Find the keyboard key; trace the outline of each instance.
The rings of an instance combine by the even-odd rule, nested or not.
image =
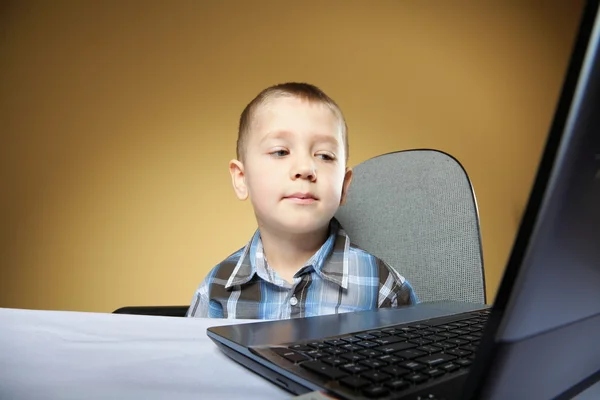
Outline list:
[[[469,343],[469,341],[467,340],[462,339],[458,338],[452,338],[445,341],[448,343],[450,343],[458,345],[464,345]]]
[[[369,358],[374,357],[376,357],[381,355],[384,354],[376,350],[368,349],[364,349],[366,350],[362,350],[358,351],[358,354]]]
[[[447,337],[436,335],[431,335],[424,337],[427,339],[435,342],[442,341],[446,340],[447,338]]]
[[[322,342],[310,342],[312,343],[308,343],[308,346],[312,347],[312,348],[321,350],[331,347],[327,344]]]
[[[423,338],[416,338],[418,339],[413,339],[409,341],[412,343],[414,343],[420,345],[420,346],[428,344],[433,343],[433,342],[434,341]]]
[[[430,327],[430,325],[424,324],[413,324],[408,326],[415,329],[425,329]]]
[[[395,379],[385,383],[385,387],[386,386],[391,389],[391,390],[396,391],[402,390],[408,388],[410,385],[410,383],[402,379]]]
[[[434,346],[439,347],[445,351],[458,347],[455,344],[443,342],[437,342],[439,343],[435,343]]]
[[[380,337],[384,337],[389,336],[389,334],[382,331],[376,330],[378,331],[372,331],[366,332],[371,335],[379,338]]]
[[[468,323],[471,325],[480,324],[484,324],[487,322],[487,318],[474,318],[467,321],[465,322]]]
[[[293,350],[303,352],[315,350],[313,348],[305,345],[298,344],[296,345],[290,346],[289,348]]]
[[[475,336],[468,334],[469,335],[463,335],[458,337],[461,339],[470,341],[472,341],[470,342],[479,340],[479,338]]]
[[[428,375],[432,377],[435,377],[443,375],[447,372],[446,371],[442,369],[438,368],[434,368],[427,370],[423,371],[423,373]]]
[[[389,374],[393,376],[402,376],[411,373],[411,371],[407,369],[400,367],[392,366],[388,366],[381,369],[382,372]]]
[[[468,324],[460,322],[455,322],[453,323],[447,324],[458,328],[460,328],[468,326]]]
[[[403,378],[406,380],[411,381],[415,383],[421,383],[427,381],[429,378],[429,376],[424,374],[418,373],[414,373]]]
[[[457,358],[455,355],[443,354],[434,354],[428,355],[414,360],[424,364],[425,364],[431,367],[446,363],[453,360]]]
[[[348,375],[348,374],[336,368],[326,364],[320,361],[308,361],[299,364],[304,368],[330,379],[337,380]]]
[[[357,376],[348,376],[341,379],[340,380],[341,383],[354,389],[359,389],[367,386],[371,384],[371,382],[363,378],[361,378]]]
[[[436,335],[441,336],[448,338],[453,338],[458,336],[459,335],[449,332],[441,332]]]
[[[366,360],[363,360],[359,362],[360,364],[373,369],[379,368],[387,365],[387,363],[383,361],[375,359],[370,359]]]
[[[444,330],[448,330],[455,329],[455,327],[450,325],[444,324],[440,325],[436,325],[437,328],[442,328]],[[430,329],[432,329],[431,327]]]
[[[346,353],[347,351],[343,349],[339,348],[332,347],[324,350],[327,353],[333,355],[338,355]]]
[[[372,386],[365,389],[363,389],[363,394],[368,397],[373,398],[379,398],[385,396],[389,394],[389,390],[387,388],[380,386]]]
[[[414,361],[409,360],[398,363],[398,366],[401,367],[416,371],[426,368],[426,366],[420,363]]]
[[[343,337],[339,339],[342,340],[348,343],[353,343],[361,341],[361,339],[359,339],[353,336],[345,336],[347,337]]]
[[[341,366],[341,369],[351,374],[357,374],[368,370],[370,369],[366,366],[362,365],[353,363],[349,363]]]
[[[350,352],[352,351],[356,351],[364,349],[363,347],[353,344],[346,344],[340,347],[344,349],[345,350]]]
[[[391,364],[395,364],[399,362],[404,360],[404,359],[395,355],[393,355],[387,354],[389,355],[385,355],[378,358],[380,361]]]
[[[335,339],[331,340],[325,340],[324,342],[332,346],[340,346],[346,344],[346,342],[339,339]]]
[[[399,330],[406,333],[410,332],[414,332],[418,330],[417,329],[406,326],[402,327],[400,327]]]
[[[386,345],[399,342],[404,342],[408,339],[407,338],[403,336],[386,336],[388,337],[384,337],[376,339],[373,341],[381,345]]]
[[[464,335],[469,333],[469,331],[462,329],[454,329],[449,331],[449,332],[454,333],[458,335]]]
[[[438,368],[443,369],[448,372],[451,372],[456,370],[460,368],[460,365],[456,364],[457,363],[449,362],[451,363],[444,364],[439,366]]]
[[[271,348],[274,352],[290,361],[295,363],[303,361],[309,360],[310,358],[300,353],[290,349],[286,348]]]
[[[327,358],[323,358],[319,361],[332,365],[333,366],[343,365],[341,364],[347,363],[347,360],[343,359],[339,357],[328,357]]]
[[[380,344],[370,341],[360,341],[362,342],[357,342],[356,344],[363,347],[367,348],[378,347],[379,345]]]
[[[442,332],[447,330],[448,329],[441,326],[437,326],[439,327],[432,327],[428,328],[428,331],[430,331],[434,333]]]
[[[451,349],[446,351],[446,354],[450,354],[459,357],[463,357],[467,356],[472,353],[469,351],[463,350],[459,348],[454,348],[456,349]]]
[[[478,350],[478,346],[470,345],[464,345],[466,346],[462,346],[459,348],[473,353],[474,353]]]
[[[383,353],[388,354],[394,353],[400,351],[413,348],[418,347],[416,344],[407,342],[399,342],[397,343],[396,343],[380,347],[375,350],[377,350]]]
[[[454,361],[454,362],[462,367],[464,367],[468,366],[472,364],[472,361],[462,358],[464,359],[459,359]]]
[[[397,353],[396,354],[396,355],[405,359],[411,359],[423,356],[427,354],[427,353],[413,349],[409,349],[407,350],[401,351]]]
[[[440,352],[441,350],[441,348],[430,345],[427,345],[419,347],[416,350],[422,351],[428,353],[433,353]]]
[[[364,333],[366,334],[359,334],[354,336],[362,340],[371,340],[376,338],[377,337],[369,334]]]
[[[369,371],[361,374],[360,377],[367,379],[375,383],[379,383],[387,380],[391,378],[392,378],[392,376],[388,374],[382,372],[376,371]]]
[[[342,354],[340,357],[352,362],[357,362],[365,359],[366,357],[356,353],[344,353],[346,354]]]
[[[401,335],[407,338],[405,339],[411,340],[409,339],[413,339],[420,338],[422,335],[420,333],[416,332],[413,332],[409,333],[405,333]]]
[[[313,350],[305,353],[308,356],[314,359],[319,359],[326,356],[330,356],[329,354],[322,351],[317,350]]]

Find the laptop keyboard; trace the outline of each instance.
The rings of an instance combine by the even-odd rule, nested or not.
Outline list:
[[[317,374],[329,381],[337,381],[348,390],[369,398],[378,398],[404,391],[409,388],[429,382],[452,372],[468,369],[474,357],[490,311],[486,310],[472,313],[429,320],[425,323],[413,324],[404,324],[325,339],[291,344],[287,347],[273,347],[273,351],[290,361],[313,373]]]

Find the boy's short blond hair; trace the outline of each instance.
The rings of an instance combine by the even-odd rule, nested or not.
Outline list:
[[[305,83],[289,82],[288,83],[278,84],[267,88],[262,91],[246,106],[241,115],[239,123],[236,151],[237,159],[243,162],[246,139],[251,127],[255,114],[260,107],[272,99],[280,97],[293,97],[313,103],[318,104],[322,104],[328,107],[340,121],[345,149],[345,162],[347,162],[349,156],[348,131],[347,125],[341,110],[337,104],[319,88],[313,85]]]

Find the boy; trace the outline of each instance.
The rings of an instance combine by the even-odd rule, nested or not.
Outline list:
[[[287,83],[270,87],[261,92],[244,110],[240,119],[237,144],[237,159],[230,161],[229,168],[235,193],[241,201],[250,198],[259,228],[245,247],[241,248],[211,270],[196,292],[188,312],[187,317],[207,317],[241,319],[284,319],[416,304],[418,300],[409,282],[378,258],[354,246],[334,216],[339,206],[343,204],[352,178],[352,170],[346,167],[348,152],[347,126],[341,111],[334,101],[315,86],[302,83]]]

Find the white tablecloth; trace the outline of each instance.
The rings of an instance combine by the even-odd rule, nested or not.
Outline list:
[[[0,308],[0,399],[104,399],[170,399],[290,399],[291,395],[229,359],[217,347],[206,335],[206,327],[235,322],[223,320],[176,318],[114,314],[6,309]]]

